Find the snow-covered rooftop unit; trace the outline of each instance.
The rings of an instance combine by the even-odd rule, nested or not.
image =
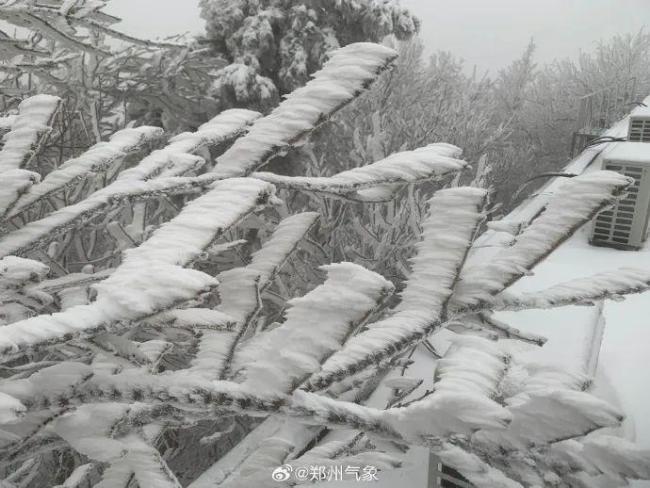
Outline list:
[[[640,249],[647,238],[650,212],[650,144],[642,142],[624,142],[617,144],[603,154],[602,165],[603,169],[619,172],[634,179],[634,183],[629,189],[627,195],[611,208],[598,214],[594,221],[591,239],[591,244],[626,249]],[[650,142],[650,111],[649,109],[648,124],[648,142]]]
[[[629,123],[628,135],[627,139],[632,142],[641,142],[650,143],[650,107],[637,108],[630,116]]]

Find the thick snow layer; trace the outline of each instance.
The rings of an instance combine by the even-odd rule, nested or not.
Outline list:
[[[258,112],[244,109],[231,109],[222,112],[206,123],[200,126],[196,132],[186,132],[173,137],[165,148],[155,151],[136,166],[120,173],[117,180],[128,180],[132,179],[145,180],[161,175],[175,166],[175,158],[181,158],[180,165],[185,167],[187,155],[192,154],[207,146],[213,146],[227,142],[243,132],[246,127],[261,116]]]
[[[154,178],[166,170],[174,170],[176,162],[180,162],[183,168],[187,168],[187,158],[196,158],[191,153],[205,146],[213,145],[228,141],[244,130],[246,126],[260,116],[257,112],[241,109],[231,109],[223,112],[207,123],[201,126],[197,132],[180,134],[171,140],[170,144],[163,149],[154,152],[134,167],[120,173],[116,181],[79,202],[59,209],[41,219],[29,223],[19,229],[0,238],[0,257],[12,254],[21,254],[38,245],[41,239],[50,238],[58,231],[64,232],[82,218],[91,216],[113,202],[125,197],[131,197],[144,193],[150,194],[164,191],[171,185],[176,185],[185,180],[181,178]],[[4,200],[3,191],[0,187],[0,202]],[[210,186],[211,181],[204,186]]]
[[[244,267],[237,268],[221,273],[218,277],[220,283],[219,292],[222,302],[219,307],[221,311],[242,321],[254,310],[257,304],[256,280],[260,282],[257,286],[263,288],[285,262],[298,243],[315,223],[319,215],[313,212],[306,212],[289,217],[281,222],[274,231],[272,237],[257,251],[252,254],[250,263]]]
[[[520,309],[549,308],[566,305],[577,304],[589,305],[598,300],[608,298],[617,300],[624,298],[624,295],[642,292],[650,289],[650,269],[630,268],[621,268],[617,270],[599,273],[583,278],[579,278],[555,285],[540,291],[516,294],[511,292],[505,292],[499,295],[495,301],[496,307],[506,309]]]
[[[232,147],[217,159],[217,163],[213,171],[220,177],[244,176],[254,171],[280,150],[286,149],[319,124],[334,111],[351,100],[379,75],[378,74],[398,55],[391,49],[374,43],[353,43],[333,52],[321,70],[315,73],[311,81],[289,94],[284,101],[267,116],[255,122],[246,136],[239,138]]]
[[[508,364],[508,357],[496,344],[488,340],[476,337],[461,337],[456,339],[444,359],[438,361],[433,393],[424,399],[403,408],[388,410],[387,414],[393,426],[409,439],[416,439],[422,435],[445,436],[452,434],[470,433],[479,428],[502,429],[511,421],[511,414],[493,399],[497,396],[499,383],[505,374]]]
[[[237,341],[241,340],[245,332],[243,329],[255,313],[258,306],[258,295],[270,282],[278,270],[283,265],[300,241],[318,219],[318,213],[306,212],[285,218],[278,226],[269,240],[265,242],[261,249],[253,253],[251,262],[244,267],[236,268],[222,273],[217,277],[220,283],[219,290],[221,301],[219,311],[233,318],[238,333],[226,336],[220,332],[204,331],[193,366],[218,378],[228,367],[227,362],[231,360]]]
[[[486,195],[484,190],[472,188],[454,188],[437,192],[429,201],[429,215],[423,225],[423,239],[417,246],[418,253],[413,259],[413,272],[402,295],[402,301],[393,315],[369,325],[367,330],[351,338],[342,349],[327,360],[322,369],[310,382],[314,387],[321,387],[347,372],[357,371],[397,353],[428,334],[436,322],[440,320],[477,227],[483,217],[482,210]]]
[[[391,283],[379,275],[360,266],[350,263],[340,263],[324,266],[328,276],[325,282],[304,296],[290,300],[285,322],[278,327],[264,334],[265,338],[255,349],[250,351],[245,369],[246,379],[244,384],[254,390],[289,391],[317,370],[323,360],[339,349],[354,327],[364,320],[380,303],[392,293],[394,287]]]
[[[161,137],[163,132],[161,128],[144,126],[132,129],[124,129],[115,133],[108,142],[101,142],[93,146],[80,156],[67,161],[57,169],[48,174],[40,183],[31,187],[15,204],[9,216],[15,215],[40,199],[64,188],[78,179],[96,172],[105,171],[117,160],[157,138]]]
[[[621,162],[631,162],[640,163],[646,165],[650,164],[650,146],[644,142],[627,142],[624,144],[615,144],[608,147],[603,151],[602,156],[604,159]]]
[[[32,186],[40,181],[40,175],[34,172],[21,169],[11,169],[0,174],[1,181],[0,188],[0,218],[4,216],[5,214],[23,194],[29,190]]]
[[[444,144],[434,144],[414,150],[396,153],[391,155],[384,159],[374,163],[342,172],[330,177],[292,177],[263,172],[254,173],[252,176],[272,183],[276,185],[307,190],[343,193],[348,193],[381,185],[396,183],[411,183],[424,180],[442,177],[462,170],[470,166],[466,162],[456,159],[460,154],[460,149]]]
[[[29,163],[36,153],[43,137],[50,133],[50,124],[61,103],[61,99],[55,96],[47,95],[37,95],[27,99],[20,103],[18,116],[14,121],[10,131],[3,136],[4,145],[0,151],[0,174],[13,169],[19,169]]]
[[[209,192],[186,205],[176,217],[156,230],[152,236],[139,247],[126,251],[122,263],[110,277],[96,287],[98,293],[96,301],[91,304],[73,307],[63,312],[31,318],[3,327],[0,336],[0,351],[7,352],[53,341],[65,340],[69,336],[93,331],[119,321],[129,321],[161,311],[194,297],[201,291],[216,285],[217,281],[206,274],[183,267],[199,256],[218,236],[253,210],[273,193],[273,187],[268,183],[251,179],[232,179],[225,182],[217,182]]]
[[[135,198],[147,195],[157,195],[164,194],[170,188],[186,182],[187,178],[172,177],[144,181],[132,179],[119,180],[104,188],[95,192],[85,199],[77,203],[63,207],[38,220],[30,222],[16,230],[8,233],[0,237],[0,257],[15,254],[20,255],[51,242],[79,224],[84,219],[89,219],[103,212],[107,206],[114,204],[128,198]],[[204,189],[209,188],[213,182],[204,185]]]
[[[565,182],[557,191],[542,214],[533,221],[517,238],[512,246],[504,248],[493,256],[489,262],[476,262],[470,259],[467,266],[461,274],[460,280],[452,298],[452,306],[457,309],[477,305],[485,301],[489,302],[494,294],[499,292],[523,276],[539,262],[545,258],[556,246],[564,241],[571,232],[587,222],[612,199],[612,195],[619,194],[632,183],[631,179],[621,174],[609,171],[597,171],[575,177]]]
[[[8,115],[4,116],[0,116],[0,131],[10,131],[17,118],[17,115]]]
[[[20,401],[13,397],[4,393],[0,392],[0,424],[6,424],[11,423],[19,419],[26,409],[25,407]]]
[[[156,315],[146,321],[153,324],[158,324],[163,323],[172,327],[186,328],[194,330],[199,329],[229,330],[234,328],[236,324],[236,319],[217,310],[213,310],[208,308],[188,308],[186,309],[176,309],[163,312]]]
[[[49,271],[49,267],[38,261],[12,256],[8,256],[0,260],[0,289],[7,287],[16,288],[22,285],[39,281],[47,275]]]

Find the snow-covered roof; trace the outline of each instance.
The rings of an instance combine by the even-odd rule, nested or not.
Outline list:
[[[626,142],[622,143],[612,144],[602,152],[602,158],[615,161],[626,161],[650,165],[650,143],[646,142]]]
[[[650,106],[639,106],[633,110],[632,116],[643,117],[650,117]]]

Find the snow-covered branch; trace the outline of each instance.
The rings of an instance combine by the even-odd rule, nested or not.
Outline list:
[[[161,227],[140,247],[127,251],[123,262],[113,274],[102,283],[96,286],[98,297],[92,304],[79,306],[50,316],[41,316],[14,323],[5,327],[0,342],[0,350],[5,354],[15,352],[40,345],[68,340],[73,336],[93,334],[116,322],[140,319],[171,307],[192,298],[207,287],[216,286],[216,280],[205,274],[182,267],[196,258],[219,236],[260,205],[265,203],[273,192],[272,186],[259,180],[243,179],[231,179],[227,182],[216,183],[211,191],[188,204],[179,215]]]
[[[254,173],[250,176],[272,183],[277,186],[319,192],[342,194],[355,193],[356,191],[386,185],[414,183],[443,177],[460,171],[468,167],[467,163],[456,158],[460,156],[460,149],[444,144],[434,144],[414,150],[396,153],[382,160],[369,165],[348,170],[329,177],[293,177],[264,172]]]
[[[541,215],[534,220],[517,238],[513,245],[500,251],[486,263],[476,263],[470,260],[461,274],[460,280],[452,298],[452,304],[455,309],[478,306],[517,281],[605,207],[611,205],[633,182],[630,178],[618,173],[609,171],[598,171],[581,175],[565,182],[554,195]]]
[[[289,217],[280,223],[269,240],[265,242],[261,249],[252,255],[252,260],[247,266],[233,269],[222,273],[218,276],[221,301],[219,309],[222,313],[232,317],[236,324],[236,331],[228,336],[207,331],[203,334],[193,366],[204,373],[217,378],[224,378],[230,371],[236,348],[245,336],[258,311],[261,293],[269,284],[299,243],[317,221],[318,214],[307,212]]]
[[[18,198],[41,178],[38,174],[21,169],[30,164],[40,149],[52,130],[52,124],[61,105],[61,99],[55,96],[47,95],[36,95],[21,102],[18,114],[11,124],[11,130],[3,136],[4,145],[0,151],[0,173],[3,183],[0,187],[0,217],[4,216]]]
[[[180,134],[172,139],[168,146],[151,154],[134,167],[121,172],[116,181],[79,202],[57,210],[43,218],[29,223],[17,230],[0,237],[0,256],[15,254],[24,254],[43,246],[63,235],[83,221],[104,213],[107,209],[125,199],[150,195],[158,196],[166,193],[170,187],[177,186],[179,181],[186,183],[186,178],[156,178],[161,172],[176,168],[179,163],[183,168],[188,157],[197,157],[192,155],[201,148],[226,143],[241,133],[259,114],[250,110],[234,109],[223,112],[207,123],[201,126],[197,132]],[[205,191],[215,180],[210,180],[201,185],[201,191]]]
[[[326,387],[336,380],[397,355],[423,340],[440,325],[446,315],[446,306],[455,285],[478,226],[483,219],[482,210],[487,194],[484,190],[469,188],[456,188],[438,191],[429,201],[429,215],[423,225],[423,239],[417,246],[418,253],[413,259],[413,272],[402,294],[402,301],[391,316],[369,325],[367,330],[351,338],[341,350],[333,355],[309,381],[309,387],[319,389]]]
[[[125,157],[128,153],[133,152],[161,137],[163,132],[161,128],[144,126],[133,129],[124,129],[114,134],[108,142],[101,142],[95,145],[78,157],[68,161],[55,170],[51,172],[38,184],[33,186],[18,199],[8,213],[7,217],[11,218],[28,210],[53,194],[67,189],[76,184],[78,180],[108,170],[116,161]]]
[[[588,277],[571,280],[536,292],[516,293],[506,291],[500,294],[495,298],[494,307],[501,310],[516,310],[553,308],[570,305],[591,305],[600,300],[607,299],[616,300],[623,299],[626,295],[646,292],[650,287],[650,271],[642,269],[624,268],[618,270],[600,273]]]
[[[390,63],[398,56],[394,50],[377,44],[365,43],[353,43],[334,51],[321,70],[315,73],[312,80],[303,87],[294,91],[275,109],[267,116],[254,123],[247,135],[237,140],[230,149],[218,158],[213,172],[221,178],[248,175],[270,160],[271,158],[297,144],[317,126],[367,88]]]

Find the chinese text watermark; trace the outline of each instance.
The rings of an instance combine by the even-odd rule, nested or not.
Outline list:
[[[300,482],[305,481],[309,482],[314,481],[350,481],[367,482],[378,481],[377,475],[378,471],[375,466],[368,465],[364,466],[340,465],[315,465],[295,467],[289,464],[285,464],[276,468],[272,473],[273,480],[280,482],[292,480]]]

